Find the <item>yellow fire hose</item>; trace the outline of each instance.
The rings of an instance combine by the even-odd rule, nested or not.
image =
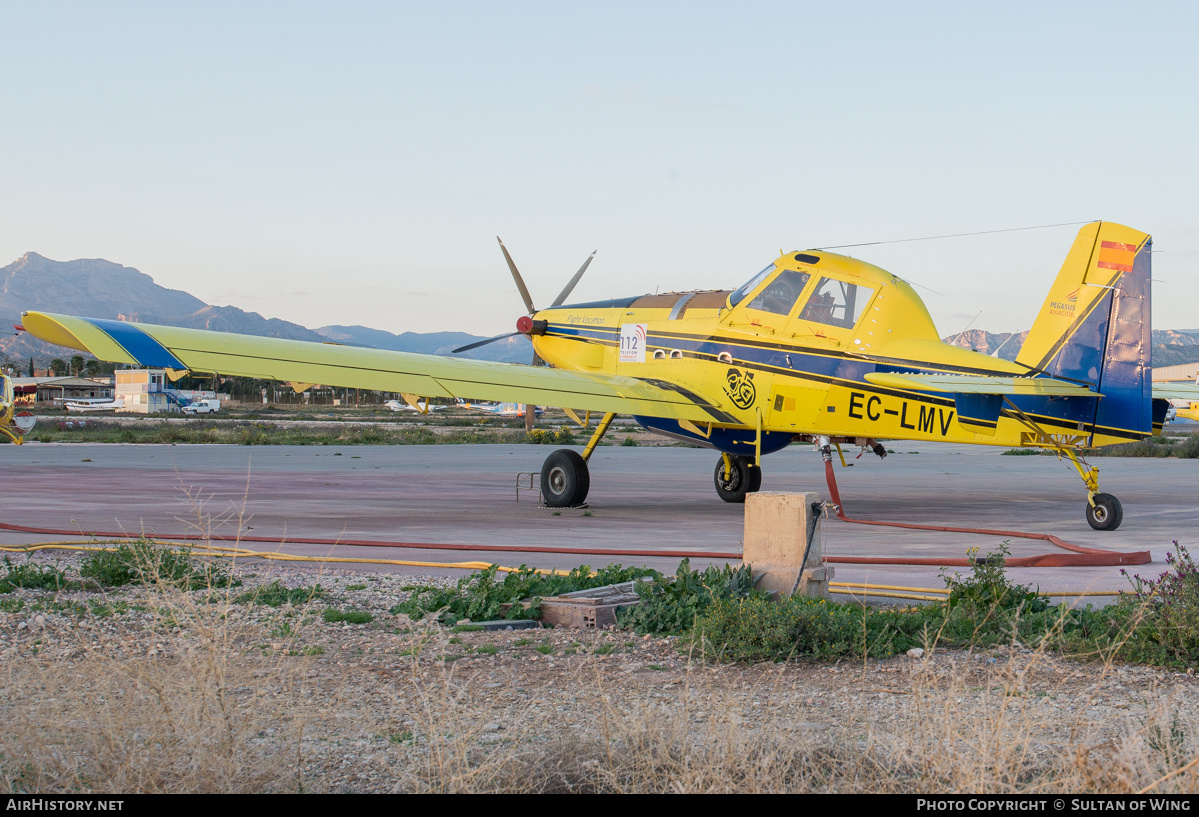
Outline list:
[[[264,551],[257,551],[225,545],[185,543],[163,540],[151,540],[154,544],[183,548],[197,555],[219,558],[257,558],[273,561],[323,563],[373,564],[472,570],[482,570],[492,567],[491,563],[479,561],[447,562],[319,556],[306,556]],[[942,601],[949,595],[949,589],[862,583],[829,582],[830,594],[908,599],[924,601]],[[115,551],[115,546],[90,545],[69,541],[48,541],[22,545],[0,545],[0,553],[30,553],[42,550]],[[1123,591],[1085,591],[1071,592],[1061,591],[1041,594],[1048,597],[1076,598],[1081,597],[1104,597],[1120,595]],[[570,571],[536,568],[534,572],[545,575],[568,575]],[[518,572],[520,568],[496,565],[498,571],[505,572]]]
[[[328,563],[357,563],[476,570],[482,570],[492,567],[491,563],[478,561],[458,562],[440,562],[339,557],[304,556],[272,552],[256,551],[228,546],[212,545],[198,545],[168,541],[152,540],[154,544],[184,548],[197,555],[219,558],[258,558],[275,561]],[[12,545],[0,546],[0,553],[28,553],[41,550],[112,551],[118,548],[110,546],[88,545],[72,542],[40,542],[27,545]],[[567,575],[569,571],[550,569],[533,569],[538,573],[548,575]],[[497,566],[500,572],[518,572],[520,568]]]

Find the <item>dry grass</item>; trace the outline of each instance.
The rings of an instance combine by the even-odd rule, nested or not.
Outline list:
[[[159,654],[122,659],[89,650],[85,633],[68,657],[7,663],[0,787],[9,791],[223,792],[328,790],[325,773],[306,763],[314,740],[333,746],[388,735],[362,766],[364,782],[334,788],[423,792],[964,792],[1014,793],[1138,791],[1186,765],[1197,753],[1194,711],[1180,709],[1179,692],[1149,692],[1139,712],[1100,717],[1085,705],[1064,721],[1045,704],[1060,660],[1038,652],[1014,651],[1007,660],[979,671],[967,655],[841,668],[844,689],[814,688],[820,667],[797,679],[786,666],[758,668],[752,684],[728,684],[727,667],[692,665],[670,681],[678,691],[663,700],[627,694],[624,678],[595,655],[573,663],[570,701],[559,718],[530,714],[496,722],[494,704],[480,697],[477,673],[432,658],[445,650],[446,634],[408,636],[412,645],[425,638],[421,655],[391,679],[394,703],[388,710],[373,706],[363,690],[377,679],[350,669],[321,674],[303,671],[313,663],[246,651],[262,637],[238,624],[238,610],[227,603],[201,605],[171,588],[157,587],[150,597],[160,608],[157,624],[169,627]],[[1191,769],[1159,783],[1159,792],[1195,792],[1196,776]],[[814,696],[850,702],[848,713],[829,722]],[[1090,676],[1113,670],[1111,666],[1083,665]],[[562,728],[561,720],[577,721],[580,728]],[[535,670],[519,682],[536,683]]]
[[[1158,793],[1194,793],[1198,782],[1193,768],[1199,724],[1192,714],[1180,715],[1178,694],[1148,695],[1143,714],[1114,722],[1083,713],[1066,724],[1065,740],[1047,734],[1043,696],[1027,692],[1027,685],[1048,658],[1041,653],[1019,654],[981,676],[958,665],[938,671],[932,662],[914,665],[908,689],[863,690],[867,694],[903,696],[907,704],[888,720],[876,720],[866,708],[833,726],[794,719],[748,698],[766,699],[787,711],[787,699],[809,697],[810,691],[784,682],[784,673],[771,671],[752,692],[723,688],[701,667],[692,667],[684,682],[687,692],[671,703],[630,702],[618,693],[620,682],[591,663],[579,669],[578,689],[593,691],[577,701],[579,710],[594,713],[594,727],[578,738],[548,739],[530,722],[498,744],[479,745],[486,708],[472,706],[464,684],[442,669],[412,676],[422,702],[416,744],[402,773],[405,790],[433,792],[667,792],[688,793],[827,792],[1039,794],[1057,792],[1134,793],[1148,789]]]
[[[143,598],[152,612],[146,633],[154,643],[145,654],[130,656],[92,648],[90,632],[81,628],[61,636],[56,658],[8,661],[3,671],[7,692],[3,710],[7,728],[0,735],[0,790],[23,792],[74,791],[160,792],[238,792],[297,789],[296,755],[304,729],[315,714],[298,705],[304,693],[294,668],[278,660],[254,660],[241,654],[249,633],[228,598],[210,605],[192,595],[161,584],[150,588]]]
[[[572,635],[583,643],[570,655],[570,633],[549,634],[558,639],[550,656],[512,648],[523,633],[465,633],[458,641],[501,647],[500,656],[472,652],[432,622],[361,632],[359,646],[387,642],[389,653],[369,661],[342,645],[330,656],[287,655],[287,647],[266,649],[270,625],[217,590],[214,599],[165,584],[139,589],[144,618],[119,621],[121,651],[98,642],[100,622],[84,617],[58,634],[54,649],[5,660],[0,714],[0,790],[17,792],[106,792],[401,791],[402,792],[1196,792],[1199,710],[1186,675],[1138,669],[1149,685],[1129,681],[1120,708],[1093,707],[1101,685],[1132,672],[1110,662],[1072,663],[1043,650],[1014,646],[988,656],[932,650],[920,662],[905,658],[857,663],[756,665],[751,667],[692,662],[674,655],[678,667],[630,666],[623,657],[642,645],[663,642],[626,642],[623,653],[597,654],[611,634]],[[293,616],[295,645],[360,631]],[[443,660],[458,649],[468,653],[463,661]]]

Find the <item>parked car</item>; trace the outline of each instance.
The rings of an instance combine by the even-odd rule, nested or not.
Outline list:
[[[214,413],[218,411],[220,407],[220,401],[216,399],[203,399],[191,403],[181,408],[182,413],[187,414],[201,414]]]

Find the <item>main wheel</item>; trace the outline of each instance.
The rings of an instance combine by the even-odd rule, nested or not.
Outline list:
[[[543,464],[540,476],[540,487],[545,504],[550,507],[571,507],[583,504],[589,491],[589,472],[587,464],[577,452],[569,449],[559,449],[550,454]]]
[[[1086,517],[1089,524],[1093,529],[1110,531],[1115,530],[1120,526],[1123,516],[1122,504],[1115,496],[1104,493],[1096,493],[1093,506],[1088,502],[1086,506]]]
[[[718,459],[714,475],[715,490],[723,501],[733,503],[743,503],[746,495],[751,491],[752,480],[751,469],[744,458],[731,456],[732,466],[726,479],[725,475],[724,458]]]
[[[747,470],[749,474],[749,482],[748,493],[758,492],[761,488],[762,480],[762,470],[760,466],[755,465],[747,459]]]

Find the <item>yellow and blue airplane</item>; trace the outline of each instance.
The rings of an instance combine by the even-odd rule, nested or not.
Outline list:
[[[762,485],[761,458],[796,441],[812,441],[829,457],[830,447],[857,444],[886,456],[879,439],[896,439],[1049,448],[1070,460],[1087,486],[1086,518],[1094,529],[1115,530],[1123,518],[1120,501],[1099,490],[1098,471],[1083,460],[1081,449],[1139,440],[1160,431],[1170,399],[1199,398],[1199,387],[1183,384],[1157,393],[1150,380],[1151,236],[1120,224],[1096,222],[1081,228],[1014,363],[943,343],[922,300],[906,281],[869,263],[821,249],[784,253],[734,291],[679,292],[566,305],[586,263],[549,308],[537,310],[506,248],[500,245],[528,311],[516,324],[548,367],[505,364],[33,312],[23,314],[24,329],[41,339],[118,363],[166,369],[176,379],[190,370],[405,393],[408,397],[457,397],[556,406],[603,415],[583,451],[557,449],[545,460],[539,477],[545,503],[556,508],[583,504],[591,484],[587,461],[616,415],[628,415],[648,429],[717,450],[713,482],[721,499],[737,503]]]
[[[36,423],[36,417],[29,412],[25,411],[18,412],[12,380],[6,375],[0,373],[0,433],[16,444],[20,444],[25,434],[32,430]]]

